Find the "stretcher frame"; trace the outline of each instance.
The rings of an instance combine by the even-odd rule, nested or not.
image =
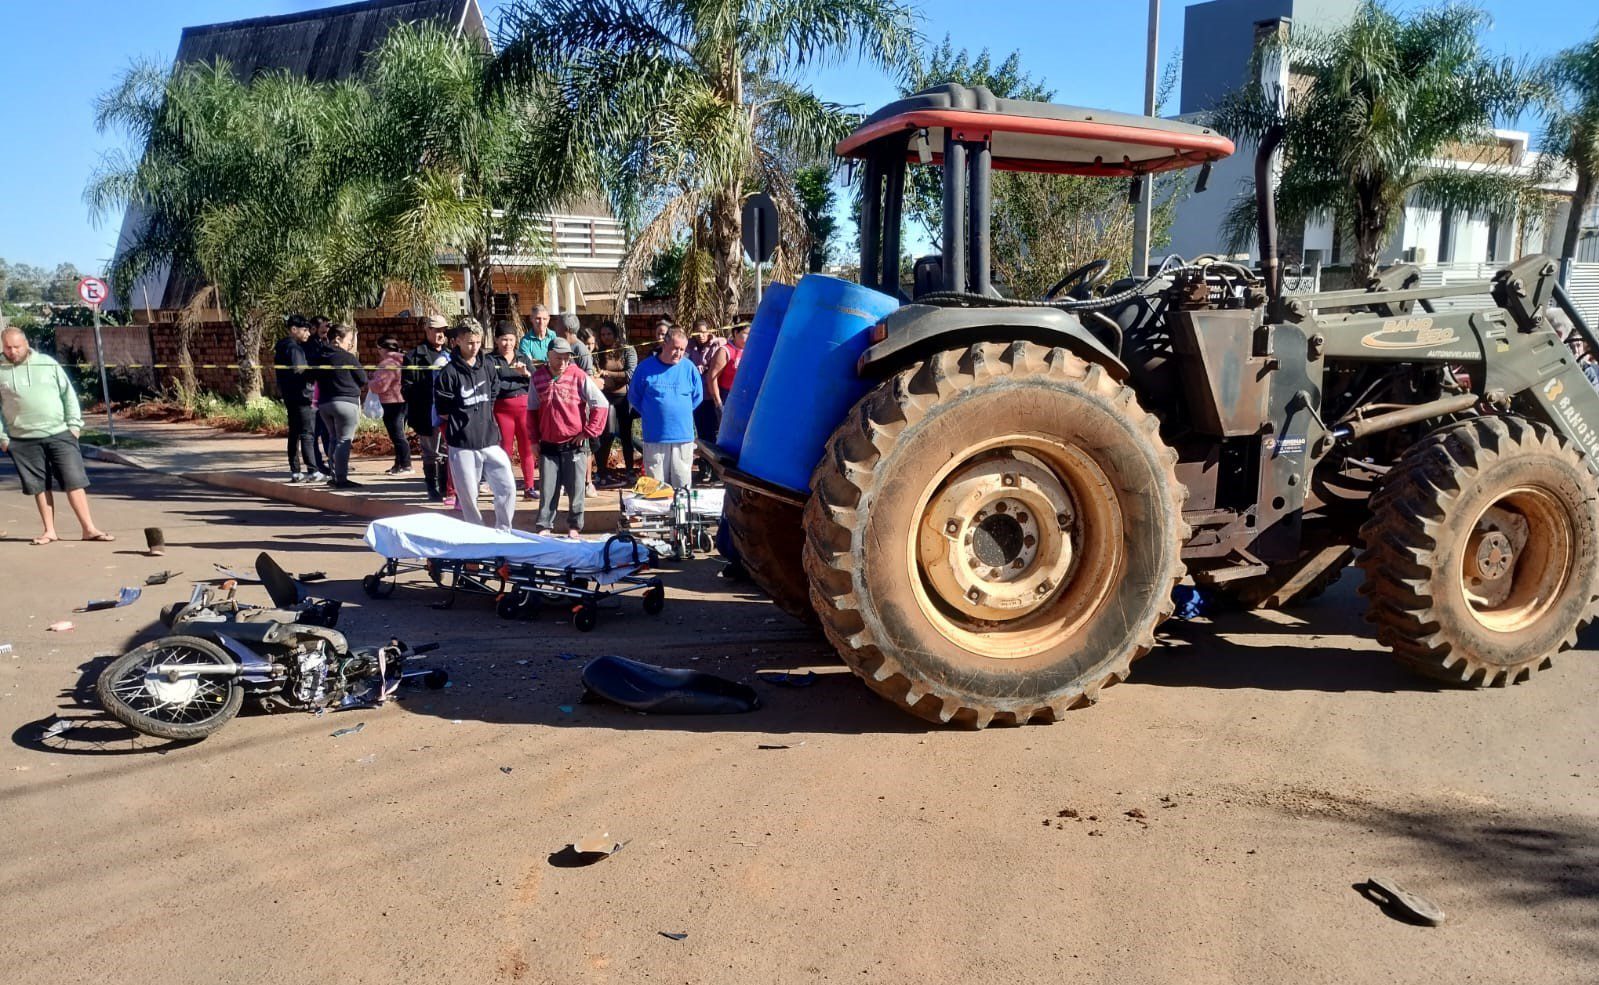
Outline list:
[[[502,557],[459,559],[411,557],[386,557],[377,571],[362,578],[362,588],[371,599],[386,599],[393,594],[402,575],[421,572],[448,594],[445,600],[432,604],[436,609],[451,610],[461,595],[493,596],[497,615],[504,619],[531,619],[547,603],[567,606],[573,626],[584,633],[596,627],[600,607],[620,609],[622,595],[641,594],[645,613],[657,616],[665,607],[664,583],[659,575],[643,574],[655,556],[650,548],[624,532],[606,539],[604,556],[609,558],[613,543],[633,545],[636,559],[641,548],[646,560],[637,561],[638,571],[603,585],[574,566],[556,567],[524,561],[509,561]]]

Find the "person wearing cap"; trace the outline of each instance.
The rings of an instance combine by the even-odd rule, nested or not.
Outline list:
[[[445,499],[445,456],[440,443],[441,435],[434,421],[434,373],[450,358],[445,346],[445,333],[449,323],[442,315],[432,315],[427,318],[423,341],[404,358],[401,376],[401,392],[407,405],[406,416],[410,428],[418,436],[424,476],[429,500],[439,502]]]
[[[329,477],[317,470],[319,455],[314,444],[317,418],[314,400],[315,382],[306,349],[311,337],[310,323],[304,316],[297,314],[288,317],[285,337],[277,342],[274,349],[275,380],[279,395],[285,406],[288,428],[287,452],[290,469],[289,483],[296,484],[324,481]]]
[[[383,423],[393,445],[394,463],[385,473],[391,475],[407,475],[413,473],[408,439],[405,428],[408,406],[402,387],[401,370],[404,362],[403,347],[396,337],[387,334],[377,342],[380,354],[376,369],[369,380],[369,392],[373,394],[381,405]]]
[[[580,338],[578,334],[581,326],[578,315],[568,313],[562,315],[556,323],[556,336],[566,341],[570,347],[573,360],[586,373],[593,375],[594,367],[591,350]]]
[[[493,497],[496,529],[511,530],[516,508],[516,482],[511,463],[500,445],[500,432],[494,416],[494,403],[502,388],[502,369],[482,354],[483,330],[475,318],[463,317],[458,321],[453,338],[455,352],[438,372],[433,383],[434,403],[444,428],[448,449],[448,462],[463,520],[480,524],[484,521],[476,499],[480,484],[486,481]],[[526,366],[518,366],[504,378],[526,378]]]
[[[550,316],[546,306],[539,304],[531,308],[530,319],[526,331],[519,340],[517,350],[519,354],[525,356],[534,364],[542,364],[546,360],[548,347],[554,336],[549,330]]]
[[[605,396],[590,374],[575,363],[572,345],[566,338],[557,338],[549,345],[547,363],[534,374],[528,398],[529,413],[540,450],[541,501],[536,530],[544,534],[552,531],[561,491],[568,495],[567,536],[575,538],[582,534],[588,477],[589,443],[604,431],[610,408]]]

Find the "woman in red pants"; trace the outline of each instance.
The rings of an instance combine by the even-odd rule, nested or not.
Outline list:
[[[500,444],[506,455],[514,461],[519,453],[524,484],[524,499],[535,500],[537,458],[534,453],[527,409],[528,377],[518,377],[514,382],[502,375],[500,395],[494,406],[494,415],[500,431]],[[517,353],[518,337],[515,327],[503,321],[496,332],[495,351],[491,357],[503,372],[519,365],[525,366],[530,376],[535,367],[530,357]]]

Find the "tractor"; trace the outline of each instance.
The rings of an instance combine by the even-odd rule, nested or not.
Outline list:
[[[702,442],[729,487],[725,521],[752,577],[786,611],[818,623],[846,664],[877,693],[924,719],[968,727],[1054,721],[1071,708],[1092,704],[1154,645],[1180,583],[1231,596],[1250,607],[1292,605],[1325,589],[1353,562],[1378,640],[1415,671],[1470,687],[1520,683],[1573,643],[1599,599],[1599,399],[1572,346],[1599,344],[1557,282],[1555,262],[1533,255],[1480,282],[1423,288],[1415,266],[1388,267],[1362,289],[1286,294],[1276,248],[1270,136],[1257,152],[1260,268],[1220,257],[1169,258],[1156,272],[1110,280],[1107,260],[1087,258],[1040,299],[1006,298],[991,279],[989,244],[993,169],[1128,178],[1210,163],[1234,152],[1227,138],[1188,123],[995,97],[987,89],[945,84],[892,103],[865,120],[836,150],[864,167],[859,283],[903,302],[873,327],[857,373],[875,385],[834,428],[805,492],[771,484]],[[915,261],[912,291],[900,285],[901,227],[908,167],[942,169],[942,253]]]

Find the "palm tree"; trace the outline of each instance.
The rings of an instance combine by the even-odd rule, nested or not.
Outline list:
[[[335,168],[345,185],[346,205],[356,215],[348,227],[358,234],[336,252],[335,276],[349,282],[383,275],[414,287],[437,282],[440,251],[458,253],[465,268],[470,311],[487,325],[492,313],[495,243],[524,254],[542,255],[547,245],[529,220],[548,198],[530,182],[511,186],[516,163],[528,155],[535,109],[485,85],[491,54],[474,40],[433,24],[395,26],[369,59],[360,90],[363,98],[351,100],[340,110],[351,134],[344,144],[349,157]]]
[[[1277,192],[1277,213],[1287,223],[1329,214],[1354,243],[1354,273],[1359,283],[1370,277],[1407,204],[1469,212],[1502,212],[1519,210],[1531,193],[1530,181],[1495,163],[1494,121],[1514,114],[1541,94],[1535,75],[1507,61],[1494,61],[1483,50],[1477,36],[1488,20],[1482,11],[1461,4],[1400,16],[1374,0],[1365,0],[1344,29],[1265,44],[1257,57],[1270,53],[1287,58],[1293,77],[1282,109],[1278,93],[1254,82],[1223,100],[1209,123],[1247,149],[1281,126],[1283,161]],[[1247,245],[1256,228],[1253,192],[1239,197],[1224,230],[1234,249]],[[1471,167],[1439,169],[1435,161],[1476,153]]]
[[[1546,129],[1542,143],[1546,152],[1564,159],[1575,174],[1576,184],[1560,254],[1561,259],[1575,258],[1584,213],[1592,201],[1596,182],[1599,178],[1599,34],[1592,39],[1560,52],[1551,58],[1546,67],[1556,98],[1547,114]]]
[[[740,253],[741,207],[747,194],[763,187],[778,204],[781,243],[775,267],[788,277],[802,270],[807,252],[805,228],[792,186],[792,164],[822,160],[853,122],[839,105],[823,101],[792,80],[792,73],[852,54],[884,67],[904,64],[914,35],[910,8],[898,0],[518,0],[506,9],[500,32],[501,51],[490,73],[494,84],[542,107],[541,117],[531,123],[541,151],[524,159],[521,183],[565,199],[604,190],[614,210],[632,227],[648,213],[618,276],[617,297],[625,297],[655,254],[687,233],[692,238],[683,283],[704,268],[713,276],[705,313],[725,324],[737,311],[745,271]]]

